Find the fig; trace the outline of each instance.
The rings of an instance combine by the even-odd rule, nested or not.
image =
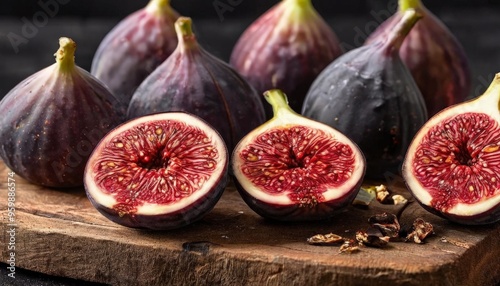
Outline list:
[[[147,6],[131,14],[116,25],[104,38],[97,49],[91,65],[91,73],[107,85],[110,90],[121,100],[126,104],[128,104],[134,92],[141,82],[173,52],[177,45],[177,39],[174,28],[174,22],[180,16],[170,5],[170,0],[150,0]]]
[[[397,26],[386,38],[382,38],[377,42],[351,50],[334,61],[322,72],[314,82],[305,99],[302,114],[307,117],[324,123],[337,129],[358,144],[365,156],[367,161],[366,177],[373,179],[383,178],[389,172],[399,174],[401,163],[412,138],[428,118],[423,98],[407,68],[398,56],[398,49],[407,34],[420,17],[415,11],[407,11]]]
[[[403,166],[402,173],[408,188],[419,203],[429,211],[455,222],[463,224],[486,224],[495,222],[500,220],[500,73],[498,73],[484,94],[476,99],[448,107],[435,115],[426,123],[416,135],[407,152]]]
[[[34,184],[50,187],[74,187],[83,185],[83,174],[86,161],[99,140],[110,130],[124,120],[125,108],[100,81],[75,64],[74,54],[76,49],[76,43],[71,39],[62,36],[59,40],[60,47],[55,55],[56,63],[45,68],[28,77],[12,89],[0,102],[0,156],[8,167],[20,176]]]
[[[469,94],[471,87],[470,70],[467,57],[460,43],[444,24],[418,0],[399,0],[399,8],[397,12],[378,27],[368,38],[366,43],[375,42],[387,36],[403,16],[406,10],[413,9],[424,16],[414,27],[404,41],[400,49],[400,56],[411,72],[424,98],[429,115],[431,116],[446,107],[464,101]]]
[[[273,107],[274,117],[248,134],[237,144],[232,155],[231,166],[235,184],[244,201],[258,214],[265,218],[283,221],[304,221],[328,219],[353,201],[361,185],[365,171],[365,158],[355,143],[338,131],[324,124],[300,116],[289,107],[286,96],[281,90],[272,90],[264,92],[264,97]]]
[[[178,111],[185,111],[199,116],[215,128],[225,140],[228,149],[232,150],[235,144],[246,134],[265,121],[264,108],[259,96],[253,87],[246,82],[239,74],[226,63],[210,54],[199,45],[192,30],[192,19],[187,17],[180,17],[175,24],[179,44],[173,54],[145,79],[134,94],[128,107],[128,118],[134,118],[159,112]]]
[[[336,35],[314,8],[310,0],[282,0],[265,13],[249,26],[240,37],[233,49],[230,59],[230,64],[254,86],[260,94],[271,89],[280,89],[287,94],[291,108],[296,112],[300,112],[305,95],[314,80],[323,69],[343,52]],[[265,105],[268,119],[272,116],[272,111],[262,97]]]
[[[84,185],[88,197],[94,207],[103,215],[114,222],[127,227],[160,230],[168,230],[183,227],[200,219],[214,207],[222,194],[227,182],[229,155],[223,139],[209,124],[192,114],[181,112],[167,112],[140,117],[126,122],[109,132],[101,141],[90,156],[85,171]]]

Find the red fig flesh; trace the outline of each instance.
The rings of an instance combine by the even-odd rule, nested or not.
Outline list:
[[[492,223],[500,220],[500,74],[497,74],[487,91],[479,98],[449,107],[434,115],[418,132],[408,150],[403,167],[403,175],[408,186],[413,195],[425,208],[434,213],[459,223],[468,224],[483,224]]]
[[[145,116],[128,121],[109,132],[98,145],[90,157],[85,172],[85,187],[88,197],[97,210],[109,219],[117,223],[128,227],[166,230],[182,227],[200,219],[212,209],[221,196],[227,181],[228,159],[228,151],[220,135],[208,124],[195,116],[186,113],[172,112]]]
[[[92,61],[91,73],[107,85],[110,90],[121,100],[126,104],[128,104],[134,92],[144,79],[173,52],[177,44],[177,39],[174,28],[174,22],[179,16],[177,12],[171,8],[169,0],[150,0],[148,5],[125,18],[108,33],[99,46]]]
[[[349,139],[336,130],[324,124],[308,119],[297,114],[288,106],[285,95],[278,89],[265,92],[265,97],[273,107],[274,117],[244,137],[238,144],[233,153],[231,164],[237,187],[245,202],[257,213],[264,217],[277,220],[296,221],[325,219],[334,216],[337,211],[350,204],[356,195],[363,178],[365,170],[365,159],[358,147]]]
[[[168,111],[184,111],[197,115],[209,123],[221,134],[230,150],[246,134],[265,120],[264,109],[260,97],[252,87],[235,71],[228,65],[205,51],[198,43],[191,27],[193,21],[189,18],[180,17],[175,24],[179,39],[179,45],[172,55],[149,76],[144,81],[136,91],[129,105],[128,113],[129,119],[149,114]]]
[[[236,44],[231,55],[230,64],[254,86],[260,94],[267,90],[277,88],[282,90],[287,94],[291,108],[300,113],[305,94],[316,77],[325,67],[342,53],[338,40],[334,32],[312,6],[311,0],[283,0],[270,9],[247,28]],[[267,111],[270,118],[272,112],[269,108]]]
[[[73,187],[83,185],[83,173],[86,161],[99,140],[111,129],[123,121],[125,108],[110,92],[107,88],[89,73],[75,65],[74,55],[76,47],[75,42],[68,38],[60,38],[60,47],[56,54],[56,63],[32,75],[20,83],[7,94],[0,103],[0,156],[9,168],[25,179],[35,184],[51,187]]]
[[[464,101],[470,92],[470,72],[467,57],[460,43],[442,22],[423,5],[420,0],[399,0],[399,10],[391,17],[383,23],[367,39],[366,43],[373,43],[391,31],[400,20],[406,10],[413,9],[424,16],[415,26],[406,38],[400,49],[400,57],[408,67],[416,82],[424,98],[429,115],[431,116],[448,106]]]

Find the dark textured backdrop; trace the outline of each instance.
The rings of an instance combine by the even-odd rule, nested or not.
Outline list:
[[[77,64],[89,71],[93,55],[99,43],[108,31],[122,18],[147,4],[146,0],[0,0],[0,99],[22,79],[54,62],[53,53],[58,49],[58,37],[63,36],[71,37],[79,44],[76,56]],[[500,0],[449,0],[439,1],[426,0],[422,2],[445,23],[463,45],[470,60],[473,73],[473,86],[471,96],[477,95],[484,90],[495,73],[500,71]],[[241,33],[254,19],[279,1],[249,0],[171,0],[172,6],[182,14],[193,18],[197,35],[200,41],[208,51],[227,61],[232,48]],[[313,0],[314,5],[335,31],[346,50],[359,46],[371,31],[394,11],[398,0],[351,0],[347,1]],[[40,3],[57,3],[57,11],[51,15],[47,15]],[[26,41],[16,45],[12,43],[12,35],[22,36]],[[26,34],[26,23],[36,24],[36,31]],[[217,11],[216,6],[221,8],[225,3],[229,9]]]

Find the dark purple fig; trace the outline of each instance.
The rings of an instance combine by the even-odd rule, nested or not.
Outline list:
[[[151,115],[133,119],[115,128],[105,136],[92,153],[86,166],[84,183],[87,195],[93,205],[99,212],[112,221],[127,227],[166,230],[182,227],[200,219],[213,208],[221,196],[226,185],[228,174],[228,151],[222,138],[210,125],[193,115],[181,112],[171,112]]]
[[[322,72],[315,81],[306,97],[302,113],[305,116],[336,128],[357,143],[367,158],[367,178],[383,178],[387,172],[398,173],[408,146],[412,138],[427,119],[427,115],[424,101],[420,92],[407,68],[398,56],[399,47],[407,34],[420,17],[414,10],[407,11],[397,26],[387,38],[381,38],[378,42],[352,50],[337,59]]]
[[[422,127],[413,140],[408,150],[403,166],[402,172],[407,185],[414,197],[423,207],[432,212],[455,222],[465,224],[485,224],[500,221],[500,72],[484,94],[476,99],[472,100],[449,107],[436,114]]]
[[[209,123],[221,134],[230,150],[246,134],[265,121],[264,109],[260,97],[252,87],[235,71],[227,64],[208,53],[198,43],[195,36],[192,32],[192,19],[181,16],[175,24],[179,43],[177,48],[170,57],[155,70],[151,75],[147,77],[134,94],[128,109],[128,117],[133,118],[154,113],[170,111],[184,111],[197,115]]]
[[[305,95],[316,77],[324,68],[342,53],[337,37],[333,31],[314,8],[310,0],[283,0],[274,6],[248,27],[237,42],[230,57],[230,64],[254,86],[260,94],[267,90],[278,88],[287,94],[291,108],[297,112],[300,112]],[[271,109],[267,107],[266,112],[269,118],[273,115]]]
[[[174,28],[174,22],[179,16],[177,12],[171,8],[169,0],[150,0],[148,5],[125,18],[110,31],[101,42],[94,56],[91,69],[91,73],[107,85],[110,90],[121,100],[126,104],[128,104],[134,92],[144,79],[172,53],[177,45],[177,38]]]
[[[76,47],[75,42],[67,37],[59,40],[60,47],[56,54],[56,63],[28,77],[9,92],[0,103],[0,156],[9,168],[22,177],[34,184],[51,187],[74,187],[83,185],[83,172],[88,157],[101,138],[112,128],[122,122],[125,116],[125,107],[110,92],[107,88],[89,73],[75,65],[74,55]]]
[[[285,94],[279,90],[271,90],[264,93],[266,99],[273,107],[274,117],[245,136],[238,144],[233,152],[231,165],[237,188],[245,202],[257,213],[266,218],[285,221],[302,221],[326,219],[333,216],[340,210],[349,205],[355,198],[363,179],[366,161],[363,155],[355,143],[336,130],[324,124],[306,118],[294,112],[289,106]]]
[[[423,15],[423,19],[418,22],[406,38],[400,49],[400,57],[408,67],[416,82],[424,98],[429,115],[433,115],[445,107],[461,102],[470,94],[470,72],[467,57],[460,43],[440,20],[424,7],[420,0],[399,0],[399,10],[391,17],[383,23],[369,37],[366,43],[376,42],[381,38],[385,38],[398,23],[408,9],[413,9]]]

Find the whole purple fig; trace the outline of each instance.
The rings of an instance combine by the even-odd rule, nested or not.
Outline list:
[[[406,10],[413,9],[424,16],[414,27],[404,41],[400,49],[400,57],[410,70],[425,100],[428,112],[431,116],[446,107],[463,101],[470,93],[470,72],[467,57],[460,43],[441,21],[434,15],[418,0],[399,0],[399,10],[376,29],[367,39],[366,43],[371,43],[388,34],[400,20]]]
[[[245,81],[240,75],[227,64],[210,54],[199,45],[192,31],[192,19],[185,17],[181,17],[174,23],[179,42],[177,47],[170,57],[161,64],[151,75],[147,77],[134,94],[129,105],[128,117],[133,118],[154,113],[170,111],[182,111],[197,115],[214,127],[221,135],[230,150],[246,134],[264,122],[265,118],[264,108],[260,97],[252,86]]]
[[[20,176],[35,184],[50,187],[74,187],[83,185],[83,176],[85,165],[93,149],[107,132],[125,120],[125,106],[113,96],[105,86],[86,71],[76,66],[74,56],[76,45],[74,41],[68,38],[60,38],[60,47],[56,54],[56,63],[28,77],[9,92],[0,103],[0,156],[8,167]]]
[[[421,16],[413,10],[407,10],[396,26],[386,38],[380,38],[377,42],[354,49],[344,54],[329,65],[315,80],[305,99],[302,115],[329,125],[342,132],[359,146],[365,155],[367,163],[366,177],[372,179],[382,178],[389,172],[398,174],[405,153],[413,137],[428,118],[423,98],[408,69],[399,57],[398,51],[405,37]]]
[[[315,78],[325,67],[342,53],[337,37],[333,31],[314,8],[310,0],[284,0],[274,6],[249,26],[241,36],[233,49],[230,59],[230,64],[252,84],[260,94],[268,90],[278,88],[287,94],[290,105],[293,110],[300,112],[305,95]],[[266,111],[269,118],[272,114],[269,105],[265,102]]]
[[[94,56],[91,69],[91,73],[107,85],[110,90],[121,100],[126,104],[128,104],[135,90],[147,76],[171,54],[177,45],[177,39],[174,28],[174,22],[179,16],[177,12],[171,8],[169,0],[150,0],[148,5],[125,18],[112,29],[101,42]]]

